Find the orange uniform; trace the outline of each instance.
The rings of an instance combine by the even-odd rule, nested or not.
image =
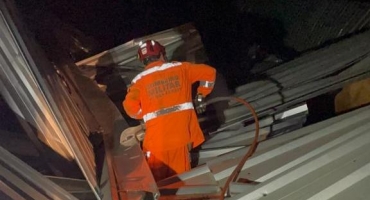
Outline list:
[[[158,180],[177,173],[181,173],[190,169],[190,163],[187,147],[188,143],[192,143],[194,148],[204,142],[204,137],[199,125],[195,111],[192,102],[192,84],[198,81],[201,81],[197,91],[205,96],[212,92],[216,74],[216,70],[208,65],[200,64],[193,64],[186,62],[173,62],[165,63],[161,61],[155,61],[146,66],[145,70],[139,74],[134,78],[123,103],[123,107],[129,116],[136,119],[144,119],[146,126],[146,134],[143,143],[143,150],[147,153],[149,165],[152,169],[154,176]],[[164,169],[166,165],[170,169]]]

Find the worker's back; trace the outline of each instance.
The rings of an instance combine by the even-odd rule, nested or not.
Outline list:
[[[160,63],[160,65],[148,69],[145,71],[149,71],[152,69],[157,69],[155,73],[151,73],[141,78],[140,82],[138,82],[142,88],[141,92],[142,102],[142,109],[144,113],[149,113],[161,109],[180,104],[189,102],[191,106],[192,99],[191,96],[191,84],[192,84],[189,80],[187,72],[183,64],[179,62],[174,62],[172,63]],[[146,119],[144,116],[144,120],[151,121]]]
[[[148,65],[145,71],[141,73],[133,79],[133,84],[129,90],[139,90],[141,112],[147,128],[145,139],[142,148],[161,151],[173,149],[185,145],[192,142],[195,147],[205,140],[198,123],[196,114],[193,108],[191,92],[192,83],[204,77],[214,81],[215,70],[206,65],[194,65],[186,62],[182,63],[180,62],[164,63],[159,60]],[[127,112],[130,112],[130,101],[125,101],[124,105]],[[207,95],[210,91],[202,91]]]

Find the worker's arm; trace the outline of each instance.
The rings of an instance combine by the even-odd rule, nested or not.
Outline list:
[[[188,68],[189,78],[192,83],[199,81],[199,86],[197,89],[197,93],[206,96],[211,92],[214,86],[216,77],[216,69],[210,66],[203,64],[194,64],[188,63]]]
[[[124,101],[123,102],[123,107],[126,112],[131,118],[138,119],[142,119],[143,117],[142,110],[141,110],[140,91],[138,85],[134,84],[128,88],[128,91]]]

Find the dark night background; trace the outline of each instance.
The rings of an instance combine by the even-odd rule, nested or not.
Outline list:
[[[282,23],[275,19],[263,17],[255,13],[248,12],[244,1],[240,0],[222,1],[205,0],[199,1],[195,0],[183,1],[162,1],[146,0],[130,1],[116,0],[112,1],[96,0],[85,1],[81,0],[72,1],[62,0],[55,1],[49,0],[34,1],[30,0],[19,0],[17,3],[28,27],[36,36],[38,42],[46,48],[60,48],[69,52],[76,61],[122,44],[132,39],[181,25],[191,21],[200,33],[211,65],[217,68],[219,72],[225,76],[231,88],[244,83],[253,62],[247,55],[250,47],[254,44],[262,45],[265,52],[276,54],[284,60],[288,60],[297,55],[295,51],[284,46],[283,39],[286,34]],[[88,53],[80,51],[77,47],[76,42],[70,39],[71,34],[81,45],[89,48]],[[51,37],[57,37],[59,44],[50,45]]]

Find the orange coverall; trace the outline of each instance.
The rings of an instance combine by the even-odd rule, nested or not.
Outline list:
[[[148,159],[148,163],[153,173],[154,177],[157,181],[185,171],[190,170],[190,164],[189,151],[187,145],[191,143],[193,148],[204,142],[204,136],[200,128],[192,102],[192,84],[198,81],[201,81],[197,91],[205,96],[212,91],[216,75],[216,70],[208,65],[202,64],[194,64],[186,62],[173,62],[165,63],[161,61],[156,61],[146,66],[145,70],[134,78],[123,103],[123,107],[129,116],[136,119],[144,119],[146,126],[146,134],[143,143],[143,150],[146,154]]]

